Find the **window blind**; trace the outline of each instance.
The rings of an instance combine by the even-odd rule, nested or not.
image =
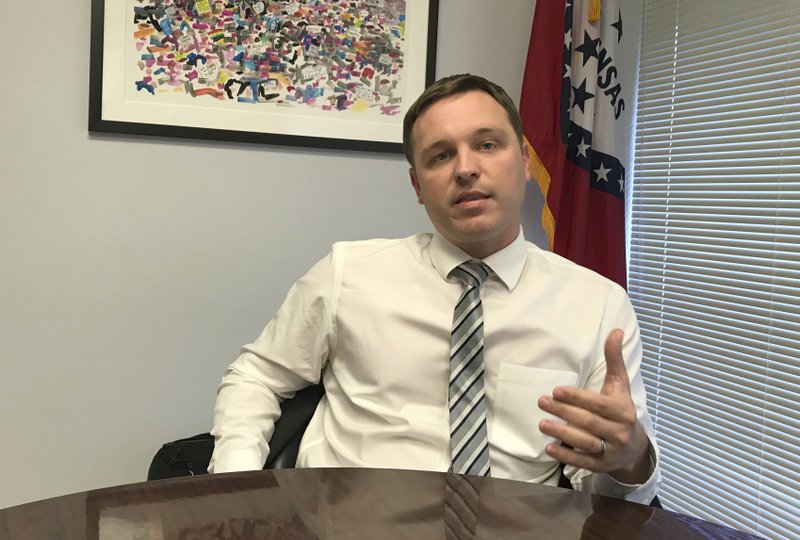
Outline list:
[[[645,354],[643,370],[662,458],[663,484],[660,496],[666,508],[771,538],[800,538],[800,240],[800,0],[644,0],[630,237],[629,292],[640,322]]]

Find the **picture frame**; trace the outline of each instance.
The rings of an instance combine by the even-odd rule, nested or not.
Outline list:
[[[402,119],[406,109],[435,77],[438,0],[358,0],[318,2],[313,0],[92,0],[89,111],[89,131],[98,132],[272,144],[359,151],[402,152]]]

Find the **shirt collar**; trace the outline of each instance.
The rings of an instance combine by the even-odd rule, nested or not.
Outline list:
[[[520,232],[514,241],[506,247],[482,260],[493,270],[498,278],[509,290],[513,290],[518,282],[527,258],[526,242],[521,228]],[[431,259],[434,267],[443,279],[447,280],[450,273],[456,266],[473,258],[446,239],[439,232],[434,232],[430,247]]]

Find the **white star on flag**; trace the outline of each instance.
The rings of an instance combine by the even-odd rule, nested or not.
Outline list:
[[[595,170],[594,172],[596,173],[597,177],[597,181],[603,180],[602,181],[608,182],[608,173],[611,172],[611,169],[606,169],[602,162],[600,168]]]

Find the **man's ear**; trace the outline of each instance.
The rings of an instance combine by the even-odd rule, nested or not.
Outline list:
[[[418,203],[422,205],[424,204],[423,198],[421,192],[420,185],[413,167],[409,168],[409,173],[412,185],[414,189],[418,199]]]
[[[530,163],[531,161],[530,151],[530,147],[526,139],[523,139],[522,144],[521,150],[523,161],[525,168],[525,181],[528,182],[532,179]]]

